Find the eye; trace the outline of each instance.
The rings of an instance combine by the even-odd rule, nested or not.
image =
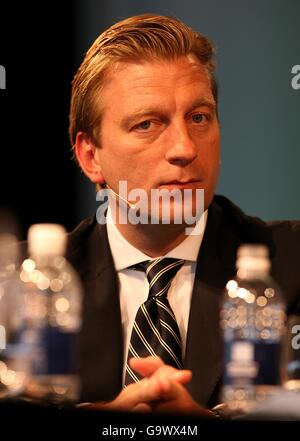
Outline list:
[[[142,122],[137,125],[136,128],[139,129],[145,130],[149,129],[151,125],[151,121],[147,120],[146,120]]]
[[[192,117],[193,122],[194,122],[198,124],[202,123],[207,121],[207,116],[203,114],[199,113],[195,114]]]

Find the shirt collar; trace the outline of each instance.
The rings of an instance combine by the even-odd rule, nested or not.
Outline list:
[[[114,262],[116,271],[121,271],[129,267],[150,259],[149,256],[139,250],[129,243],[122,235],[113,221],[110,208],[108,208],[106,220],[107,220],[107,229],[108,239]],[[199,251],[202,241],[207,221],[207,210],[203,213],[204,219],[203,230],[201,234],[189,234],[183,242],[167,253],[164,257],[168,257],[187,260],[186,261],[196,262]],[[201,222],[201,218],[200,220],[197,222]]]

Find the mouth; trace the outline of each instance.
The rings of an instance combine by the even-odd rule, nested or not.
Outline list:
[[[188,180],[174,180],[162,183],[159,186],[159,188],[174,189],[194,189],[198,187],[199,181],[199,180],[194,179],[190,179]]]

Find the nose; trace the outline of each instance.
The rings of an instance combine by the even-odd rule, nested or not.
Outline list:
[[[166,159],[170,164],[179,166],[183,167],[187,165],[192,162],[197,156],[197,146],[195,142],[192,138],[184,122],[182,123],[178,123],[173,127],[169,127],[170,131],[167,136],[168,136],[168,147],[166,151]]]

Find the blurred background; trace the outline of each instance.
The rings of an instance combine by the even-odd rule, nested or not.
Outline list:
[[[151,12],[176,16],[211,39],[217,47],[218,61],[217,75],[220,89],[219,106],[222,140],[222,169],[217,191],[229,197],[248,213],[266,219],[300,219],[299,184],[300,140],[300,89],[294,90],[291,85],[293,65],[300,64],[300,32],[299,28],[300,0],[124,0],[78,0],[69,2],[47,1],[39,4],[16,2],[1,5],[0,28],[0,64],[6,68],[6,90],[0,90],[0,138],[1,154],[0,229],[16,229],[15,220],[19,223],[19,237],[24,238],[30,224],[38,222],[59,222],[71,230],[83,218],[95,213],[97,206],[94,189],[72,161],[68,136],[68,118],[71,81],[87,50],[99,33],[112,24],[128,16],[146,12]]]

